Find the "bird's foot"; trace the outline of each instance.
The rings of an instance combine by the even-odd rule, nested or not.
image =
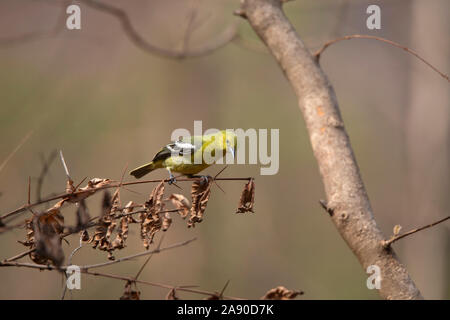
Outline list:
[[[189,178],[201,178],[202,180],[201,179],[201,184],[208,183],[209,179],[212,179],[212,177],[207,175],[190,175]]]
[[[168,184],[171,185],[175,183],[176,181],[175,177],[171,174],[169,179]]]

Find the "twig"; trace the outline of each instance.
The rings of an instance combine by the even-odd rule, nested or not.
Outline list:
[[[0,47],[6,47],[14,45],[22,44],[41,39],[45,38],[49,38],[58,35],[63,29],[63,23],[66,18],[66,7],[70,4],[71,0],[61,1],[61,10],[54,27],[49,30],[39,31],[35,31],[13,37],[0,39]],[[50,1],[46,1],[50,3],[56,3],[52,1]]]
[[[448,216],[444,218],[428,225],[417,228],[404,233],[399,235],[393,236],[388,240],[383,240],[382,244],[384,248],[388,248],[395,242],[403,238],[423,230],[432,227],[445,221],[449,219],[450,219],[450,216]]]
[[[5,159],[0,165],[0,172],[3,170],[6,165],[10,160],[17,152],[26,142],[31,136],[33,133],[33,131],[30,131],[20,142],[15,148]]]
[[[75,253],[82,248],[83,244],[83,240],[81,235],[80,234],[79,246],[74,249],[71,253],[68,259],[68,264],[69,266],[72,265],[72,259]],[[64,300],[65,294],[67,290],[67,286],[65,282],[63,280],[63,290],[61,298],[61,300]],[[65,272],[62,279],[67,278],[67,276]]]
[[[193,29],[195,19],[196,19],[199,2],[198,0],[195,0],[195,2],[192,6],[191,11],[188,17],[188,20],[182,44],[182,49],[180,50],[186,54],[188,51],[189,41],[192,34],[194,30]]]
[[[31,249],[29,250],[28,250],[10,258],[4,260],[4,262],[11,262],[19,259],[35,251],[37,249]]]
[[[344,40],[357,39],[371,39],[376,40],[387,43],[391,45],[401,49],[411,54],[420,60],[446,80],[450,82],[449,76],[442,72],[434,66],[419,55],[419,54],[405,46],[390,40],[376,36],[367,35],[353,34],[355,35],[350,35],[334,39],[327,42],[318,50],[313,54],[318,62],[320,57],[324,50],[325,50],[331,45]]]
[[[332,208],[328,207],[327,203],[326,201],[321,199],[320,201],[319,199],[319,203],[323,209],[327,211],[327,213],[331,216],[333,216],[334,212],[334,210]]]
[[[52,163],[56,157],[57,153],[54,149],[48,158],[49,159],[45,159],[42,155],[42,169],[40,174],[38,178],[37,177],[36,194],[36,198],[38,201],[42,199],[42,188],[44,179],[47,175],[49,171],[50,167]]]
[[[196,238],[192,238],[192,239],[181,242],[165,247],[161,248],[157,248],[153,250],[147,251],[132,255],[117,259],[117,260],[101,263],[83,266],[79,268],[81,269],[85,269],[85,270],[102,267],[114,264],[133,259],[146,255],[160,253],[160,252],[179,247],[184,246],[196,240]]]
[[[30,205],[31,201],[31,178],[29,175],[28,180],[28,199],[27,204]]]
[[[80,266],[80,270],[87,270],[107,266],[129,260],[146,255],[160,253],[160,252],[184,246],[196,240],[196,238],[192,238],[192,239],[181,242],[176,243],[172,245],[165,247],[147,251],[125,257],[112,261],[90,265]],[[44,265],[29,263],[23,263],[12,261],[0,261],[0,267],[24,267],[37,269],[44,270],[67,270],[68,266],[62,266],[58,267],[51,265]]]
[[[60,158],[62,163],[68,180],[73,180],[70,178],[70,174],[66,163],[64,158],[62,150],[60,150],[59,155],[60,153]]]
[[[86,191],[75,191],[68,193],[64,193],[41,200],[33,203],[29,205],[25,205],[10,212],[4,214],[0,216],[0,220],[2,220],[24,211],[28,209],[44,203],[73,196],[76,196],[80,194],[86,193]],[[121,183],[114,183],[93,189],[94,193],[100,190],[119,187],[119,185],[124,186],[153,183],[159,183],[162,181],[168,183],[171,179],[164,179],[162,180],[159,179],[155,180],[146,180],[129,182]],[[241,178],[217,178],[216,181],[248,181],[254,178],[251,177],[245,177]],[[187,178],[177,179],[177,182],[183,182],[194,181],[202,179],[200,176],[195,178]]]
[[[234,39],[237,33],[237,23],[231,24],[222,34],[218,36],[212,41],[202,47],[185,52],[184,50],[172,50],[159,47],[145,40],[136,30],[132,24],[129,17],[125,11],[109,4],[95,0],[80,0],[80,2],[84,3],[93,8],[113,16],[120,21],[123,31],[134,44],[141,49],[151,54],[157,55],[165,58],[180,59],[204,56],[210,54],[223,47]]]
[[[93,272],[86,270],[81,270],[81,272],[86,274],[114,279],[122,280],[130,282],[133,282],[146,285],[157,287],[168,289],[174,289],[178,291],[182,291],[196,294],[212,296],[216,293],[207,291],[189,288],[192,286],[174,286],[158,283],[146,281],[139,280],[135,280],[130,277],[126,277],[118,275],[102,273],[97,272]],[[223,296],[224,299],[235,300],[244,300],[246,299],[236,297],[228,296]]]
[[[153,256],[153,254],[151,254],[145,261],[144,263],[139,270],[134,278],[134,282],[136,281],[144,269],[145,267]],[[161,246],[164,239],[165,234],[163,234],[158,244],[157,249],[159,250]]]

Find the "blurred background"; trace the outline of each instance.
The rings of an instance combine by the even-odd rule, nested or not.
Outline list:
[[[325,197],[318,170],[295,96],[278,65],[245,21],[232,15],[240,1],[218,0],[212,1],[140,0],[107,2],[125,10],[139,33],[150,42],[165,48],[180,49],[188,21],[194,6],[198,27],[190,36],[189,48],[195,48],[212,41],[232,23],[238,23],[239,39],[208,56],[178,61],[152,55],[136,47],[124,33],[116,18],[76,1],[81,8],[81,30],[67,30],[65,8],[60,1],[1,0],[0,8],[0,163],[4,160],[29,132],[34,132],[0,173],[0,214],[22,206],[27,200],[28,176],[32,177],[32,200],[36,199],[36,180],[42,169],[42,157],[46,158],[55,150],[62,149],[75,185],[85,177],[120,179],[124,167],[133,168],[150,160],[177,127],[193,130],[193,120],[203,120],[203,128],[280,128],[280,171],[274,176],[260,176],[259,165],[232,165],[223,173],[224,177],[255,177],[256,187],[255,213],[236,215],[235,211],[244,182],[234,181],[220,183],[225,193],[214,187],[204,221],[194,229],[188,229],[184,221],[175,216],[172,228],[165,235],[163,246],[197,236],[197,241],[187,246],[162,253],[152,258],[139,279],[174,285],[197,285],[206,290],[220,290],[229,279],[226,295],[258,299],[268,290],[279,285],[305,291],[304,299],[378,299],[377,291],[366,288],[366,274],[317,201]],[[450,93],[448,83],[420,61],[398,48],[374,40],[350,40],[333,45],[322,55],[321,63],[336,91],[342,113],[379,226],[388,238],[397,223],[405,231],[443,218],[449,214],[449,151]],[[445,73],[449,73],[450,2],[445,0],[347,1],[304,0],[286,3],[284,10],[309,48],[316,49],[325,41],[348,34],[369,34],[384,37],[410,47]],[[445,223],[397,242],[393,247],[426,298],[450,299],[450,226]],[[63,280],[60,274],[17,268],[0,268],[0,299],[59,299]],[[123,294],[124,282],[82,274],[82,290],[67,294],[68,299],[117,299]],[[0,259],[10,257],[27,249],[16,241],[26,238],[24,228],[1,233]],[[64,191],[65,175],[61,163],[56,158],[44,181],[42,195]],[[75,256],[72,263],[80,265],[106,261],[106,253],[86,245]],[[103,272],[134,276],[145,259],[141,258],[104,268]],[[121,192],[122,201],[144,202],[153,185],[140,185]],[[137,227],[130,229],[127,248],[116,253],[117,257],[144,251]],[[366,9],[371,3],[381,6],[381,30],[367,30]],[[139,285],[142,299],[162,299],[168,290]],[[99,213],[101,195],[88,199],[91,216]],[[78,244],[78,236],[74,235],[63,246],[67,257]],[[63,211],[67,221],[72,221],[76,209],[72,206]],[[150,174],[149,178],[164,178],[168,175],[162,170]],[[222,167],[214,166],[204,172],[213,175]],[[172,186],[166,189],[166,194],[181,191]],[[182,193],[189,195],[189,184],[184,183]],[[185,299],[199,297],[180,293]],[[24,212],[16,223],[30,215]]]

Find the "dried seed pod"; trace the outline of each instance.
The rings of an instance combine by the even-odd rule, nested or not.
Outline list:
[[[112,181],[108,179],[95,178],[90,180],[89,180],[86,186],[73,191],[76,191],[76,194],[72,194],[68,196],[65,200],[66,200],[73,203],[79,202],[100,190],[104,187],[112,183]]]
[[[112,243],[112,247],[115,249],[123,249],[125,246],[125,242],[127,238],[128,234],[128,221],[127,217],[123,217],[120,219],[119,226],[119,230],[114,241]]]
[[[141,238],[143,241],[143,245],[147,250],[153,241],[155,235],[162,227],[163,222],[160,216],[160,212],[164,209],[164,202],[162,201],[164,194],[165,186],[162,180],[153,190],[148,201],[145,203],[144,207],[146,211],[145,213],[141,214]]]
[[[117,223],[113,220],[113,216],[111,212],[113,205],[111,197],[108,191],[105,191],[102,203],[102,211],[97,227],[96,227],[94,235],[91,240],[94,249],[97,248],[103,251],[108,251],[108,258],[112,260],[113,259],[112,253],[113,249],[110,238],[113,231]]]
[[[293,299],[299,295],[305,294],[301,291],[289,290],[283,286],[279,286],[277,287],[272,289],[267,292],[261,299],[268,300],[289,300]]]
[[[122,296],[121,295],[120,300],[140,300],[140,292],[138,291],[132,290],[131,285],[133,284],[129,281],[128,281],[125,286],[124,292]]]
[[[255,180],[251,179],[250,180],[245,186],[242,192],[236,213],[255,212],[253,211],[255,192],[255,186],[254,181]]]
[[[395,236],[399,235],[402,228],[403,227],[399,225],[395,225],[393,229],[393,235]]]
[[[29,254],[31,260],[38,264],[53,264],[60,267],[64,260],[64,254],[61,245],[61,234],[63,231],[63,226],[64,218],[59,212],[59,208],[62,204],[58,204],[43,213],[25,221],[25,225],[27,232],[25,242],[19,242],[28,247],[36,250]]]
[[[80,234],[80,236],[83,242],[88,242],[90,238],[89,235],[88,231],[85,229],[86,230],[82,230]]]
[[[162,224],[162,231],[167,231],[172,223],[172,219],[169,212],[165,212],[164,218]]]
[[[213,181],[212,179],[205,180],[207,181],[201,180],[197,180],[192,183],[191,193],[192,199],[192,206],[190,212],[190,217],[188,223],[188,227],[194,227],[196,223],[202,222],[205,210],[210,197],[211,190],[211,186]]]
[[[33,261],[37,263],[49,263],[50,260],[54,265],[59,266],[64,262],[64,253],[62,249],[60,233],[62,232],[62,225],[60,225],[57,219],[52,216],[50,217],[39,217],[35,216],[32,221],[32,224],[34,243],[36,250],[30,255]]]

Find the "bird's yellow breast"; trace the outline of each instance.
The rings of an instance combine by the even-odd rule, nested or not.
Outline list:
[[[177,157],[170,157],[163,161],[163,167],[165,167],[171,170],[171,171],[180,173],[185,174],[196,174],[200,172],[210,166],[210,165],[205,163],[199,164],[195,164],[191,162],[193,161],[189,161],[184,157],[181,156]]]

